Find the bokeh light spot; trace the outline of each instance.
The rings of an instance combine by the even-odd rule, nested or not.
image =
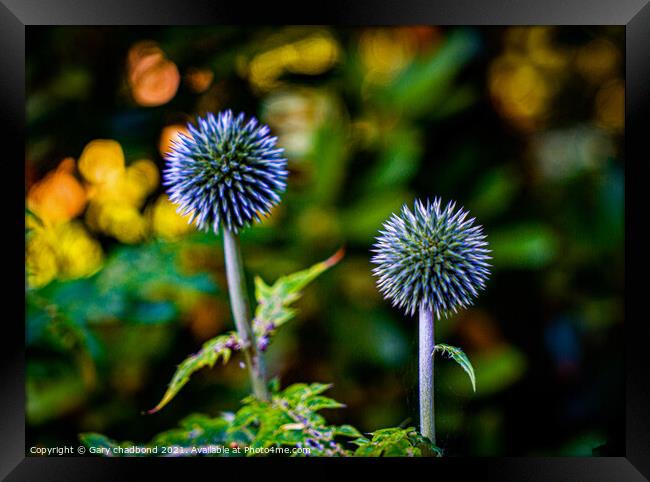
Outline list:
[[[80,214],[84,210],[86,203],[86,192],[80,183],[74,176],[75,161],[71,158],[67,158],[60,163],[56,170],[50,173],[43,179],[32,186],[28,192],[27,201],[27,206],[37,214],[43,221],[55,223],[68,221]]]
[[[123,150],[119,143],[113,140],[107,140],[99,139],[94,140],[87,144],[83,151],[79,160],[79,170],[85,179],[91,183],[96,184],[102,184],[114,182],[123,175],[125,168],[125,163]]]
[[[127,60],[128,78],[134,101],[142,106],[150,107],[162,105],[168,102],[176,95],[180,82],[180,75],[176,64],[167,58],[164,53],[155,43],[148,41],[143,41],[132,46],[129,52]]]
[[[164,127],[161,132],[159,144],[159,152],[163,157],[169,153],[172,147],[172,141],[177,142],[179,137],[181,133],[189,137],[191,135],[185,125],[179,124],[175,124],[173,125],[169,125]]]

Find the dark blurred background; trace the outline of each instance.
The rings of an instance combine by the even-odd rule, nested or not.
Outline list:
[[[436,370],[438,443],[451,455],[623,455],[623,402],[624,30],[618,27],[525,27],[476,29],[417,26],[401,28],[114,28],[28,27],[27,32],[27,120],[26,170],[27,242],[27,446],[76,444],[78,432],[97,431],[116,439],[143,442],[193,412],[213,414],[236,409],[247,388],[248,378],[237,362],[197,373],[171,404],[156,415],[141,415],[159,401],[178,363],[211,337],[231,328],[220,238],[195,232],[175,212],[159,182],[163,155],[173,137],[197,114],[229,108],[255,116],[269,124],[287,153],[291,173],[288,190],[268,221],[241,234],[249,284],[256,273],[268,281],[322,260],[345,245],[345,260],[310,285],[297,305],[300,315],[279,332],[267,354],[270,374],[279,376],[283,386],[299,381],[333,382],[332,396],[348,406],[326,415],[334,422],[352,423],[363,431],[417,422],[417,322],[384,302],[374,287],[369,251],[381,222],[406,202],[437,195],[465,206],[484,225],[493,251],[493,277],[473,308],[437,323],[437,341],[462,346],[475,366],[478,391],[474,394],[465,373],[452,361],[439,358]]]

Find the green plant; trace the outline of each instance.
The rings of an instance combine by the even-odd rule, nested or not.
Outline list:
[[[279,382],[275,380],[270,383],[270,399],[265,401],[253,396],[244,399],[242,407],[236,413],[225,413],[213,418],[198,414],[191,415],[182,420],[179,427],[159,434],[148,443],[138,444],[128,441],[118,442],[96,433],[87,433],[80,436],[81,441],[93,453],[109,456],[211,456],[217,457],[277,455],[299,456],[362,457],[440,456],[442,452],[413,428],[387,428],[371,433],[368,439],[351,425],[330,425],[319,412],[323,410],[343,408],[344,404],[323,395],[332,385],[316,383],[308,384],[298,383],[279,391]]]
[[[205,231],[212,229],[216,234],[222,226],[226,269],[231,307],[239,338],[239,344],[244,356],[255,395],[262,399],[268,399],[264,361],[259,352],[250,321],[249,301],[247,296],[241,255],[237,235],[238,231],[268,215],[272,207],[280,201],[279,193],[286,189],[287,161],[283,156],[284,149],[276,147],[277,138],[270,136],[268,126],[259,124],[254,117],[246,122],[243,113],[235,117],[229,109],[214,116],[211,112],[204,118],[198,117],[196,126],[188,124],[189,135],[181,135],[178,142],[174,142],[167,158],[168,164],[165,170],[165,179],[171,201],[179,206],[179,211],[184,215],[189,215],[198,228]]]
[[[394,214],[384,224],[373,250],[375,254],[372,260],[377,266],[372,272],[378,277],[377,285],[380,291],[395,306],[403,309],[411,315],[418,311],[419,319],[419,390],[420,426],[422,434],[435,443],[434,380],[434,355],[436,351],[447,353],[466,370],[475,389],[475,378],[472,367],[462,350],[446,345],[434,345],[434,317],[440,318],[470,305],[480,289],[483,289],[489,275],[489,251],[480,225],[474,225],[474,218],[467,219],[468,213],[451,202],[443,208],[438,197],[433,202],[416,200],[412,211],[404,204],[399,215]]]
[[[379,430],[372,433],[372,439],[362,437],[352,442],[359,446],[354,452],[354,456],[377,457],[406,456],[441,456],[443,452],[426,438],[420,434],[412,427],[406,428],[388,428]]]
[[[302,289],[322,273],[339,262],[344,252],[340,250],[325,261],[318,263],[307,269],[279,278],[276,282],[269,286],[259,277],[255,277],[255,298],[258,303],[252,323],[253,331],[257,339],[260,352],[265,351],[277,329],[292,319],[296,313],[295,309],[290,306],[300,298]],[[206,341],[201,350],[187,358],[179,365],[162,399],[149,413],[153,413],[161,409],[170,402],[187,382],[193,373],[205,367],[212,367],[220,358],[224,364],[228,362],[233,352],[242,351],[242,342],[238,332],[229,332]]]
[[[202,230],[222,231],[227,278],[232,312],[237,330],[216,337],[206,342],[200,351],[190,356],[180,364],[160,402],[146,413],[152,414],[160,410],[174,398],[197,370],[214,366],[217,361],[228,362],[234,352],[242,352],[250,376],[253,394],[243,400],[243,407],[235,413],[212,419],[197,415],[181,422],[181,428],[158,435],[148,444],[117,443],[99,434],[81,435],[82,441],[91,447],[106,447],[108,455],[158,454],[158,447],[166,456],[168,447],[180,447],[178,455],[184,455],[188,447],[200,442],[207,452],[225,453],[227,445],[236,455],[243,446],[246,454],[287,453],[281,449],[289,446],[311,455],[344,456],[438,455],[433,428],[433,371],[421,370],[432,382],[420,396],[431,404],[427,412],[421,409],[421,416],[430,422],[422,423],[423,438],[412,429],[386,429],[372,434],[372,439],[367,439],[351,425],[331,426],[317,411],[340,407],[344,405],[322,394],[331,386],[317,383],[292,385],[281,391],[276,381],[268,391],[263,355],[276,330],[294,316],[295,311],[289,306],[300,297],[300,290],[320,274],[340,261],[343,255],[342,249],[328,259],[305,270],[281,278],[269,287],[259,277],[255,281],[257,306],[255,317],[251,319],[237,232],[269,212],[280,199],[278,193],[284,190],[287,173],[283,150],[275,148],[276,138],[268,137],[269,127],[257,125],[255,118],[244,124],[243,113],[235,118],[229,110],[216,116],[211,114],[197,120],[198,126],[188,125],[189,135],[181,135],[178,142],[173,143],[165,175],[165,184],[169,186],[170,199],[178,205],[180,214],[187,215]],[[453,226],[458,215],[440,222],[443,227],[460,230],[444,252],[420,253],[424,264],[441,256],[455,257],[454,249],[463,242],[480,243],[481,237],[460,220]],[[427,265],[423,298],[408,301],[411,310],[416,304],[433,317],[433,298],[447,308],[433,287],[426,286],[431,266]],[[354,438],[358,448],[353,452],[340,442],[340,438]],[[465,292],[449,285],[450,291],[458,290],[456,302],[464,306]],[[476,266],[475,281],[482,283],[482,268]],[[433,353],[433,323],[430,319],[431,333],[431,358]],[[482,247],[472,245],[475,256],[482,253]],[[437,200],[434,206],[436,216],[440,217]],[[169,441],[177,441],[176,445],[165,445]],[[444,216],[451,217],[448,209]]]
[[[314,456],[440,456],[441,451],[411,428],[384,429],[365,436],[351,425],[331,425],[319,411],[342,408],[346,405],[323,395],[332,385],[317,383],[298,383],[281,390],[276,378],[269,385],[269,396],[266,400],[256,396],[248,396],[242,402],[242,406],[236,413],[223,413],[216,417],[195,413],[180,421],[180,427],[157,434],[149,443],[118,442],[98,433],[81,434],[80,438],[93,454],[108,456],[240,456],[267,455]],[[281,277],[269,286],[258,276],[255,280],[257,306],[252,324],[260,352],[266,350],[278,329],[296,315],[296,310],[291,305],[301,297],[302,290],[312,281],[342,259],[344,251],[340,250],[331,257],[304,270]],[[220,359],[225,365],[234,354],[242,350],[241,338],[235,330],[208,340],[199,351],[184,360],[177,369],[161,401],[149,413],[155,413],[172,401],[195,372],[205,367],[213,367]]]

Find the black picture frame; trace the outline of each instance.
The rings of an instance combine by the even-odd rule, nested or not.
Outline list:
[[[643,272],[647,265],[646,200],[643,190],[642,166],[647,163],[650,144],[648,106],[650,99],[650,0],[415,0],[359,0],[355,2],[332,1],[304,5],[300,8],[277,2],[255,3],[212,0],[177,1],[165,0],[0,0],[0,118],[5,169],[16,169],[5,174],[12,195],[5,195],[5,213],[14,213],[4,235],[14,243],[3,251],[7,283],[3,290],[3,328],[0,336],[2,385],[0,392],[0,476],[12,481],[41,480],[131,480],[135,470],[146,470],[147,477],[185,479],[196,474],[197,464],[220,478],[243,471],[264,470],[272,462],[279,471],[312,474],[315,467],[330,466],[340,473],[360,463],[367,469],[381,469],[388,465],[437,477],[476,475],[488,480],[568,481],[638,481],[650,478],[650,380],[645,369],[648,337],[639,294],[648,284]],[[626,397],[625,457],[436,459],[347,460],[247,459],[211,460],[113,459],[82,457],[25,457],[24,327],[18,320],[24,317],[24,288],[19,282],[25,271],[18,250],[24,249],[24,235],[20,230],[25,221],[19,204],[24,203],[24,190],[17,184],[24,156],[25,97],[25,31],[31,25],[159,25],[260,24],[334,24],[357,25],[431,24],[440,25],[624,25],[626,33],[626,182],[625,206],[626,236]]]

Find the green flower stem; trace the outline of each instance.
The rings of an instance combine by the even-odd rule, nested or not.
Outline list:
[[[252,327],[249,304],[243,270],[242,259],[238,239],[229,229],[223,228],[224,244],[224,253],[228,286],[232,310],[237,330],[242,343],[242,349],[249,372],[254,395],[261,400],[269,400],[269,395],[266,383],[265,367],[263,358],[258,349]]]
[[[428,438],[435,445],[435,423],[434,400],[434,358],[433,354],[435,346],[434,335],[434,319],[433,310],[423,305],[419,306],[419,399],[420,421],[420,431],[422,435]]]

